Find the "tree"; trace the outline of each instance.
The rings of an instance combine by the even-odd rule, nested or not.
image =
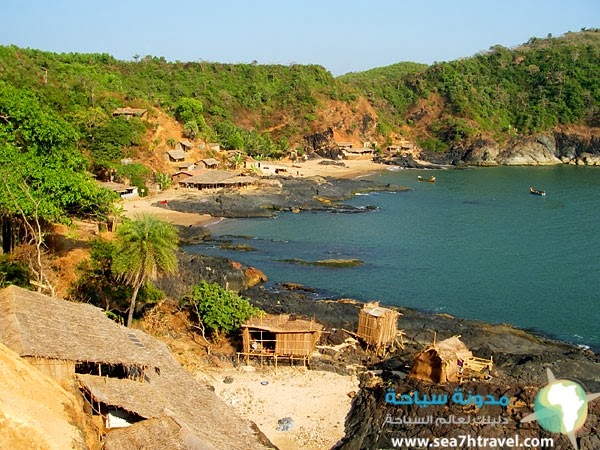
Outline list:
[[[251,317],[260,314],[261,310],[252,306],[248,299],[242,297],[232,291],[226,289],[215,283],[208,283],[202,279],[200,284],[194,286],[190,295],[187,296],[182,299],[182,304],[192,310],[197,317],[198,323],[197,329],[200,329],[204,338],[205,330],[209,332],[212,336],[218,339],[222,333],[230,333],[239,329],[242,324]]]
[[[176,253],[178,241],[177,231],[174,226],[157,218],[153,215],[145,214],[139,216],[134,220],[122,224],[118,230],[115,244],[116,250],[113,256],[112,267],[113,272],[132,286],[133,291],[130,303],[126,325],[131,326],[138,293],[141,287],[149,281],[155,279],[158,273],[173,273],[177,267],[177,260]]]

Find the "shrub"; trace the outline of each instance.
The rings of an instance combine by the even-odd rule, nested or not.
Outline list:
[[[219,285],[215,283],[208,283],[204,280],[199,284],[194,286],[190,295],[187,296],[182,299],[182,305],[190,309],[195,314],[201,329],[204,328],[209,334],[218,339],[222,333],[231,333],[237,331],[243,323],[251,317],[260,314],[261,310],[252,306],[248,299],[242,297],[232,291],[223,288]]]

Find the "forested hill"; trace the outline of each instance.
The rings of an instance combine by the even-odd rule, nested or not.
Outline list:
[[[524,45],[511,49],[497,45],[472,57],[449,62],[437,63],[427,67],[406,63],[343,76],[339,79],[356,88],[370,99],[387,120],[398,125],[405,124],[427,149],[446,150],[455,145],[463,145],[475,136],[483,133],[499,142],[516,135],[526,135],[549,130],[562,125],[600,126],[600,30],[596,29],[542,39],[532,38]]]
[[[186,137],[207,142],[219,142],[224,149],[239,149],[249,154],[270,157],[284,156],[289,149],[304,146],[304,136],[331,128],[341,136],[356,142],[375,141],[382,147],[404,137],[414,140],[424,149],[442,152],[467,146],[472,140],[484,137],[498,142],[570,125],[600,127],[600,30],[587,30],[558,37],[532,38],[528,43],[513,49],[497,46],[468,58],[430,65],[403,63],[335,78],[320,65],[297,65],[224,64],[208,62],[168,62],[163,58],[148,56],[125,62],[106,54],[58,54],[37,50],[0,46],[0,79],[6,83],[1,88],[16,88],[34,94],[40,104],[65,120],[78,132],[77,146],[84,150],[97,172],[107,169],[129,153],[123,150],[144,144],[145,125],[134,120],[126,123],[111,116],[115,108],[125,106],[162,109],[181,123]]]

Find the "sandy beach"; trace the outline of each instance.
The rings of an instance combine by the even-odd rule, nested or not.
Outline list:
[[[185,213],[169,209],[168,200],[180,199],[188,196],[190,192],[171,188],[163,192],[150,194],[148,197],[123,200],[124,217],[133,218],[137,215],[150,213],[155,215],[159,218],[175,225],[188,226],[206,226],[217,222],[221,219],[207,214]],[[288,169],[286,175],[303,178],[317,176],[343,178],[355,178],[372,174],[390,168],[386,165],[375,163],[370,160],[343,160],[344,165],[320,164],[323,159],[317,159],[304,162],[293,162],[288,160],[276,161],[264,161],[265,166],[271,165]],[[163,201],[167,202],[166,207],[153,206],[153,204]]]
[[[329,372],[310,370],[300,366],[296,367],[279,366],[276,374],[273,367],[259,367],[252,371],[246,371],[239,369],[219,369],[211,370],[216,394],[235,409],[238,414],[256,423],[260,430],[281,450],[295,450],[299,448],[310,450],[320,450],[329,449],[344,436],[344,422],[351,405],[351,398],[358,390],[358,379],[354,376],[343,376]],[[279,421],[290,417],[291,428],[286,431],[278,431]],[[230,383],[222,382],[227,378]]]

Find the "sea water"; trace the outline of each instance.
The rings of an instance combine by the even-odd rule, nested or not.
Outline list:
[[[249,245],[256,250],[251,252],[222,251],[215,246],[199,246],[189,250],[230,257],[265,271],[271,285],[281,282],[294,282],[321,290],[322,295],[379,301],[383,304],[402,306],[495,323],[507,323],[575,344],[600,348],[600,167],[553,166],[549,167],[498,167],[428,171],[410,170],[386,171],[367,177],[378,182],[402,185],[411,188],[408,192],[386,192],[357,195],[346,203],[358,206],[377,206],[376,210],[358,214],[327,213],[323,212],[283,213],[273,219],[227,219],[212,228],[213,235]],[[362,260],[364,264],[356,267],[330,268],[300,265],[283,261],[293,259],[312,261],[341,258]],[[419,182],[416,176],[436,175],[437,183]],[[529,186],[546,191],[546,197],[530,195]]]

